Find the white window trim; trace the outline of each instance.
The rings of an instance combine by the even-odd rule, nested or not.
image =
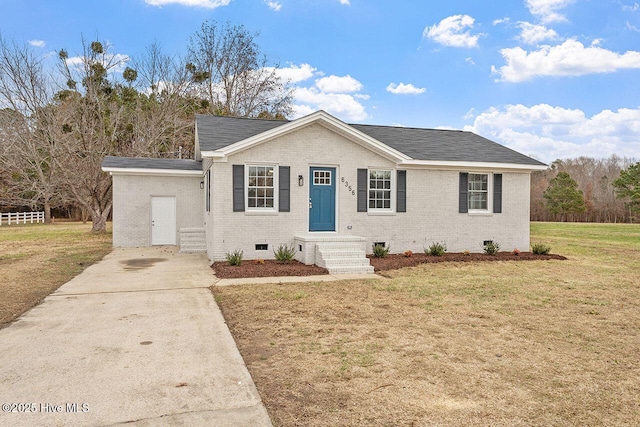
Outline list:
[[[279,210],[279,165],[271,163],[253,163],[249,164],[245,164],[244,171],[245,176],[244,179],[245,184],[244,187],[244,195],[245,213],[254,214],[277,214]],[[248,204],[249,176],[249,171],[251,167],[273,167],[274,171],[273,180],[274,198],[274,207],[249,207]]]
[[[476,175],[487,175],[487,209],[472,209],[469,207],[468,212],[471,215],[485,215],[485,216],[494,214],[493,213],[493,172],[487,172],[481,171],[475,172],[469,172],[469,175],[475,174]],[[470,206],[469,198],[470,192],[467,188],[467,205]]]
[[[396,178],[397,172],[395,169],[391,169],[387,167],[371,167],[367,169],[367,197],[366,201],[367,205],[367,213],[375,215],[387,215],[396,213]],[[390,193],[390,208],[373,208],[369,207],[370,200],[369,195],[371,190],[370,185],[370,171],[386,171],[390,172],[390,180],[391,184]]]
[[[335,183],[334,178],[335,180],[335,176],[333,176],[333,171],[325,170],[326,171],[320,170],[314,170],[313,173],[312,177],[313,181],[313,185],[320,186],[330,186]],[[323,183],[316,183],[315,180],[315,176],[317,172],[322,172],[329,173],[329,178],[330,182],[329,184]],[[326,179],[326,176],[323,178]]]

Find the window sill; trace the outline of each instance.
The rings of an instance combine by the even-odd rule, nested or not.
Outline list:
[[[469,216],[493,216],[493,212],[491,212],[487,210],[481,210],[471,211],[471,209],[468,213]]]
[[[244,212],[246,216],[275,216],[279,214],[279,212],[274,210],[245,210],[245,212]]]
[[[385,211],[381,210],[379,211],[373,210],[374,211],[371,210],[367,212],[368,215],[375,216],[395,216],[396,214],[396,212],[391,210]]]

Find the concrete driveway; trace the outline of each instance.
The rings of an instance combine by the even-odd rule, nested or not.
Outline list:
[[[267,426],[271,423],[250,376],[208,287],[215,281],[204,255],[178,254],[173,247],[117,249],[55,292],[10,326],[0,330],[0,403],[4,406],[0,416],[1,426],[108,426],[125,424],[129,426],[183,425],[188,426]]]

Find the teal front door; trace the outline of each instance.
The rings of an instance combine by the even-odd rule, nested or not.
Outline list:
[[[318,167],[310,167],[309,204],[309,231],[335,231],[335,221],[336,189],[335,176],[336,168]]]

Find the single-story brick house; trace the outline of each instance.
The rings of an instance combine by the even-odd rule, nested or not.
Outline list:
[[[334,272],[372,271],[364,252],[370,252],[374,243],[383,242],[391,247],[391,252],[420,251],[433,242],[445,242],[449,251],[481,251],[483,241],[497,241],[505,250],[529,248],[530,172],[547,168],[545,164],[470,132],[367,125],[347,124],[322,111],[291,121],[266,120],[196,115],[195,160],[106,157],[102,168],[113,176],[113,246],[180,245],[182,251],[205,250],[211,260],[223,260],[230,251],[242,250],[246,259],[273,259],[273,250],[282,244],[294,245],[300,262],[325,266]]]

